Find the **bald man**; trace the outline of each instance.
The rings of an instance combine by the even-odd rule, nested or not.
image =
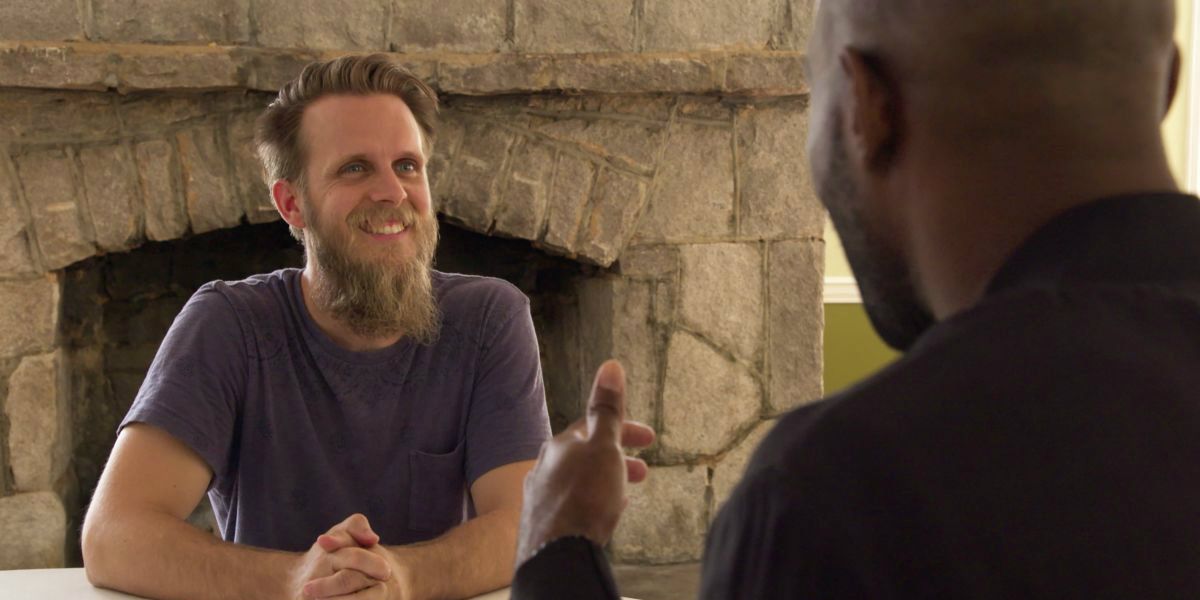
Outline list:
[[[1174,14],[1169,0],[825,0],[811,42],[809,156],[818,191],[843,239],[873,324],[887,343],[906,351],[902,359],[854,388],[783,416],[753,457],[742,481],[712,526],[704,561],[702,598],[1200,598],[1200,201],[1179,193],[1166,162],[1159,126],[1174,94],[1180,59],[1172,41]],[[625,483],[646,476],[643,464],[623,461],[617,446],[649,443],[650,432],[623,421],[623,384],[618,367],[607,365],[598,378],[587,421],[553,440],[528,478],[515,584],[515,598],[612,598],[617,594],[601,550],[619,519]]]

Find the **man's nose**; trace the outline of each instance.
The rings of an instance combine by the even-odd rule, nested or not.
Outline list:
[[[369,191],[369,199],[376,202],[383,202],[392,203],[398,205],[404,202],[408,197],[408,193],[403,183],[397,175],[389,171],[385,171],[373,178],[372,185]]]

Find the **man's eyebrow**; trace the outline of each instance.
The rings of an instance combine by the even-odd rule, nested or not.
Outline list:
[[[364,154],[360,153],[357,153],[341,157],[335,162],[335,168],[339,168],[352,162],[370,162],[369,158]]]

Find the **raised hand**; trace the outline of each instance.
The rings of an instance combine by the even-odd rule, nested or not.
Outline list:
[[[617,361],[608,361],[599,368],[588,404],[586,417],[574,423],[543,447],[537,463],[525,480],[525,496],[518,540],[517,566],[527,560],[545,543],[564,536],[582,535],[601,546],[610,539],[625,505],[625,482],[641,482],[647,476],[647,467],[641,460],[625,456],[621,446],[644,447],[654,442],[654,431],[646,425],[625,421],[625,373]]]

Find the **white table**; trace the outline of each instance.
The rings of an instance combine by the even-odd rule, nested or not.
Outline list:
[[[130,600],[138,597],[117,592],[95,588],[88,581],[82,568],[75,569],[51,569],[0,571],[0,600]],[[508,600],[509,592],[505,589],[480,596],[472,600]]]

